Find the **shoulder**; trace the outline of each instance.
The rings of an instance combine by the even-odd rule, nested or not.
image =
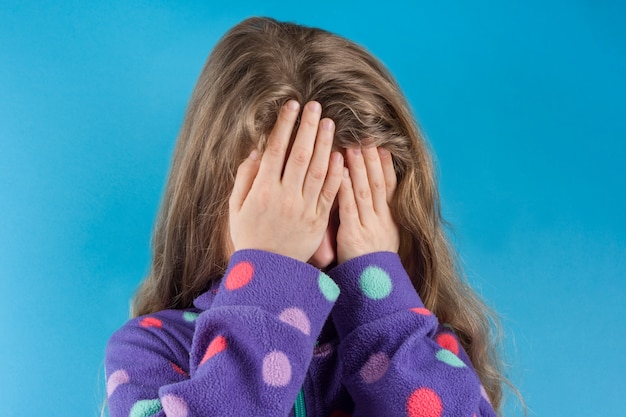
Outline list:
[[[165,310],[151,314],[131,319],[113,333],[108,342],[106,350],[106,362],[114,361],[121,356],[133,356],[149,354],[173,358],[185,357],[189,354],[195,327],[195,323],[200,311],[196,309],[186,309],[184,310]]]

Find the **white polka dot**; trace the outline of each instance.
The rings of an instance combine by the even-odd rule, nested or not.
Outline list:
[[[176,396],[168,394],[162,397],[161,401],[163,409],[168,417],[186,417],[189,415],[189,411],[187,403],[182,399]]]
[[[130,380],[129,376],[126,370],[120,369],[111,374],[107,382],[107,397],[110,397],[115,390],[116,390],[119,385],[124,384],[129,382]]]
[[[272,351],[264,357],[262,365],[262,374],[264,382],[268,385],[275,387],[284,387],[290,383],[292,370],[290,362],[286,354],[280,351]]]
[[[480,391],[483,398],[490,404],[491,404],[490,400],[486,391],[483,385],[480,385]]]
[[[299,330],[306,335],[310,335],[310,322],[308,317],[306,313],[301,309],[294,307],[288,308],[282,311],[279,316],[280,320],[294,327]]]
[[[370,356],[370,357],[364,365],[360,371],[360,375],[364,382],[368,383],[373,383],[381,379],[389,368],[390,360],[388,356],[383,352],[379,352]]]

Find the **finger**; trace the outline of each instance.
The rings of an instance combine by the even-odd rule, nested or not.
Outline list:
[[[381,162],[385,180],[386,188],[387,203],[390,204],[397,185],[397,178],[393,163],[393,158],[391,154],[387,149],[383,148],[378,148],[378,152],[380,157]]]
[[[384,212],[388,208],[385,179],[378,151],[376,147],[362,148],[363,157],[365,164],[368,180],[372,196],[374,210],[378,213]]]
[[[259,171],[259,175],[264,177],[280,179],[283,170],[285,158],[295,123],[298,116],[299,104],[294,100],[290,100],[282,107],[275,125],[270,133],[267,146],[263,154]]]
[[[258,151],[254,149],[249,156],[238,168],[233,188],[229,202],[229,210],[235,212],[239,211],[245,200],[251,188],[255,178],[259,170],[260,163]]]
[[[315,145],[321,113],[321,105],[317,102],[313,101],[306,104],[303,111],[300,123],[292,148],[288,157],[283,176],[283,183],[289,187],[294,191],[303,192],[303,184],[305,180]]]
[[[334,127],[333,121],[329,119],[323,119],[320,123],[315,144],[314,152],[304,181],[303,194],[306,202],[317,202],[320,192],[327,176],[333,141]],[[343,158],[340,153],[341,159],[341,167],[343,167]],[[342,175],[340,171],[339,179]]]
[[[344,166],[342,179],[338,194],[339,215],[340,221],[340,227],[350,229],[362,226],[359,217],[357,205],[354,194],[353,187],[348,168]]]
[[[355,199],[357,206],[361,223],[366,224],[374,220],[375,215],[373,206],[372,195],[367,175],[367,172],[362,152],[360,148],[354,148],[346,150],[346,156]]]
[[[333,152],[330,158],[330,164],[327,175],[320,192],[319,193],[319,199],[317,205],[317,214],[328,217],[342,182],[344,169],[343,156],[338,152]]]

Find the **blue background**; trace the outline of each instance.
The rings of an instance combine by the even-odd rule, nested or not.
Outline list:
[[[364,45],[384,61],[400,82],[436,154],[445,216],[454,224],[453,236],[472,284],[503,317],[511,378],[523,393],[531,416],[625,416],[625,359],[626,233],[624,184],[626,148],[626,6],[620,1],[530,1],[504,2],[378,2],[178,2],[0,2],[0,320],[0,414],[4,416],[95,416],[104,398],[102,357],[108,336],[126,320],[130,297],[147,270],[151,229],[184,110],[195,81],[212,46],[229,27],[250,15],[265,15],[332,30]],[[507,415],[522,416],[521,407],[511,400]]]

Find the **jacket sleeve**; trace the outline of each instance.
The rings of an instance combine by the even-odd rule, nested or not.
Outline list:
[[[166,320],[166,314],[184,314],[170,310],[160,317],[145,317],[132,320],[112,336],[107,347],[106,360],[108,402],[111,417],[184,416],[287,416],[303,383],[312,356],[314,344],[339,293],[338,288],[330,278],[312,266],[287,257],[260,251],[246,250],[234,253],[212,304],[196,318],[195,330],[186,338],[192,338],[190,351],[185,352],[179,340],[185,339],[176,326]]]
[[[331,315],[340,337],[339,355],[343,365],[342,383],[346,386],[355,404],[354,416],[405,416],[492,417],[496,415],[488,401],[484,390],[468,358],[451,330],[438,324],[437,318],[425,308],[401,263],[398,255],[390,252],[380,252],[355,258],[328,272],[342,290]]]

